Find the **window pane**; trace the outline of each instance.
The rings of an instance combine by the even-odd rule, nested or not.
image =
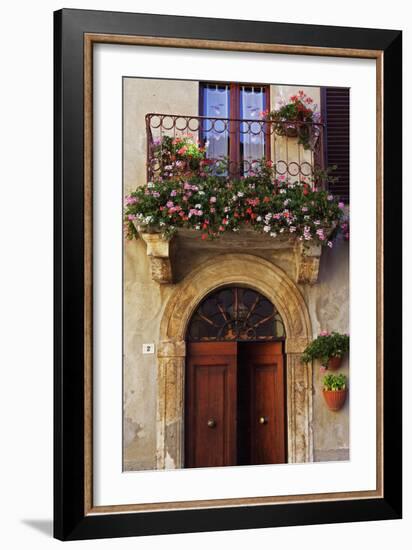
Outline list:
[[[265,95],[266,91],[264,87],[258,86],[241,86],[240,91],[240,115],[242,119],[246,119],[249,122],[242,122],[240,130],[241,154],[244,165],[244,172],[247,172],[251,167],[253,161],[259,160],[265,156],[265,141],[264,128],[261,123],[254,123],[251,121],[263,119],[261,113],[265,110],[266,99]]]
[[[208,295],[201,303],[193,315],[189,325],[187,337],[189,341],[241,341],[245,340],[256,341],[267,341],[285,338],[284,325],[279,313],[271,302],[265,297],[252,289],[240,287],[230,287],[217,290]]]
[[[203,138],[205,143],[207,143],[207,150],[206,154],[207,158],[217,159],[229,156],[229,134],[228,119],[230,115],[230,90],[229,85],[222,85],[208,84],[203,87],[203,109],[202,116],[211,117],[203,122]]]

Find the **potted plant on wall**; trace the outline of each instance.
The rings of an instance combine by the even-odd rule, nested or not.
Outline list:
[[[302,356],[302,362],[307,363],[315,359],[320,360],[323,369],[331,370],[335,370],[340,367],[343,357],[349,350],[349,335],[339,333],[334,331],[330,333],[327,331],[322,331],[317,338],[310,343],[305,349]]]
[[[330,410],[335,412],[341,409],[345,403],[347,392],[347,379],[345,375],[341,374],[337,375],[333,374],[327,374],[323,379],[323,388],[322,392],[326,403]]]

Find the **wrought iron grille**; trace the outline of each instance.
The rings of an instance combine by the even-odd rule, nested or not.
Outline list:
[[[146,117],[147,161],[147,176],[149,181],[166,173],[171,160],[162,154],[161,148],[165,136],[175,139],[189,136],[204,146],[208,141],[213,143],[220,139],[225,141],[227,155],[215,154],[212,147],[207,151],[205,161],[196,161],[188,165],[187,169],[201,171],[204,165],[215,168],[217,173],[223,170],[224,175],[233,177],[253,175],[262,159],[270,161],[277,176],[289,176],[301,179],[313,176],[317,169],[322,169],[324,164],[323,143],[323,124],[316,122],[280,122],[250,119],[239,119],[171,114],[149,113]],[[255,140],[262,144],[260,158],[253,158],[245,153],[246,149],[252,145]]]
[[[279,313],[271,302],[261,294],[249,288],[237,287],[218,289],[203,300],[193,315],[188,327],[187,338],[190,342],[207,341],[267,341],[283,339],[285,335],[284,325]]]

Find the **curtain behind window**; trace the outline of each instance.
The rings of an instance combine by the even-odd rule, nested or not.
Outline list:
[[[243,123],[241,126],[241,132],[240,136],[241,146],[243,150],[243,160],[246,168],[251,161],[260,160],[265,154],[265,137],[261,125],[252,123],[248,124]],[[249,86],[242,86],[240,90],[240,114],[241,118],[245,119],[262,120],[261,112],[265,110],[265,90],[263,87]],[[248,133],[244,133],[247,128]]]
[[[208,119],[204,122],[203,137],[204,141],[208,144],[206,153],[208,158],[218,159],[229,156],[229,133],[224,121]],[[207,117],[216,117],[226,119],[230,117],[230,93],[228,85],[220,85],[208,84],[203,89],[203,115]]]

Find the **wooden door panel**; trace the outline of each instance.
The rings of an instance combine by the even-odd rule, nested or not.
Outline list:
[[[204,467],[236,465],[236,360],[236,343],[221,343],[203,343],[189,344],[188,349],[186,373],[186,421],[185,425],[186,435],[186,467]]]
[[[239,354],[241,366],[243,373],[243,397],[239,397],[241,402],[246,409],[243,414],[245,435],[239,440],[249,448],[240,452],[243,456],[243,463],[256,464],[271,464],[282,463],[286,462],[285,443],[284,386],[283,379],[283,359],[281,343],[250,343],[242,345]]]

